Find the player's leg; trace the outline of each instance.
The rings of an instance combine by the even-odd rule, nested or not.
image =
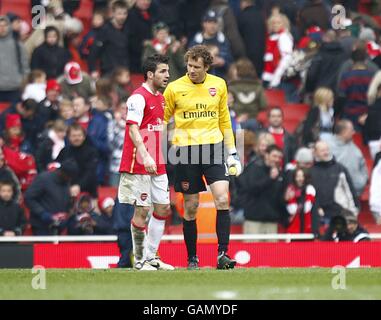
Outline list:
[[[146,251],[145,255],[147,262],[158,269],[167,270],[174,270],[174,267],[164,262],[156,255],[160,244],[161,239],[164,233],[165,223],[170,214],[168,183],[167,175],[161,175],[159,176],[155,176],[151,178],[151,196],[154,207],[154,211],[151,216],[148,226],[147,234]]]
[[[199,204],[199,194],[198,193],[194,194],[184,194],[184,208],[183,231],[184,239],[186,246],[188,258],[188,269],[198,269],[197,244],[197,230],[196,219],[197,211]]]

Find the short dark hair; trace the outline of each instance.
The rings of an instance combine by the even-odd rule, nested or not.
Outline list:
[[[346,119],[342,119],[337,122],[334,127],[334,134],[339,135],[344,131],[349,123],[351,123],[351,121]]]
[[[352,51],[351,55],[351,59],[352,59],[354,63],[363,62],[365,62],[367,58],[367,52],[365,48],[359,47],[358,48]]]
[[[283,154],[283,152],[282,148],[281,148],[278,146],[274,144],[267,146],[266,151],[264,151],[268,154],[272,153],[273,151],[277,151]]]
[[[282,115],[283,118],[284,114],[284,113],[282,108],[278,106],[275,106],[271,108],[268,110],[268,118],[273,111],[280,111]]]
[[[144,62],[143,63],[142,67],[144,78],[144,80],[147,80],[147,73],[150,72],[155,72],[159,64],[168,64],[169,60],[169,59],[167,56],[159,54],[156,53],[146,58]]]
[[[191,47],[186,53],[184,57],[185,63],[187,63],[189,59],[196,60],[200,58],[202,58],[204,65],[209,67],[212,65],[213,61],[213,57],[209,50],[207,46],[203,45],[198,45]]]
[[[114,11],[118,9],[124,9],[128,10],[128,6],[126,2],[122,0],[118,0],[114,1],[111,5],[111,7],[112,11]]]
[[[58,39],[60,38],[60,33],[58,29],[54,26],[47,26],[44,31],[44,36],[45,40],[46,40],[48,33],[52,31],[56,32]]]
[[[67,135],[69,136],[71,132],[71,131],[75,130],[73,131],[82,131],[82,132],[86,138],[86,131],[81,125],[77,123],[75,123],[71,124],[68,128]]]
[[[31,111],[36,112],[39,106],[38,102],[35,100],[30,98],[23,101],[22,104],[23,108],[27,111]]]

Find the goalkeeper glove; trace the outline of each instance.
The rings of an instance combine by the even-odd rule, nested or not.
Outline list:
[[[227,159],[227,164],[229,172],[229,174],[234,176],[238,176],[241,174],[242,170],[242,166],[239,158],[237,154],[238,153],[234,153],[230,155],[229,155]]]

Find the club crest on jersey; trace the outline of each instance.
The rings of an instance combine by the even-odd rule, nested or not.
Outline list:
[[[209,88],[209,92],[212,97],[214,97],[215,96],[217,92],[216,88]]]
[[[141,200],[144,201],[147,199],[148,195],[147,193],[142,193],[141,196]]]
[[[181,184],[183,191],[188,191],[189,189],[189,182],[184,181],[182,182],[181,183]]]

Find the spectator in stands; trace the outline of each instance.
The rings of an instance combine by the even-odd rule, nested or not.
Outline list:
[[[78,198],[74,206],[74,211],[68,220],[67,225],[68,235],[93,235],[96,223],[94,219],[93,220],[93,215],[98,215],[94,210],[91,196],[87,193],[81,193]]]
[[[72,160],[62,161],[60,168],[52,172],[46,171],[39,174],[25,193],[25,203],[30,210],[32,230],[34,235],[46,235],[59,234],[65,227],[69,211],[71,207],[71,197],[73,194],[70,189],[70,182],[77,177],[79,170],[77,163]]]
[[[336,161],[332,155],[328,144],[323,141],[318,141],[315,145],[314,149],[315,163],[311,170],[312,183],[316,190],[318,202],[318,211],[323,223],[328,224],[331,218],[342,208],[350,210],[356,214],[359,212],[359,201],[350,176],[345,167]]]
[[[109,175],[109,185],[116,187],[119,185],[119,179],[120,175],[119,170],[120,164],[123,148],[125,131],[126,121],[126,115],[127,109],[125,103],[121,103],[114,111],[114,115],[113,120],[109,121],[108,128],[108,138],[110,146],[111,151]]]
[[[86,72],[82,71],[80,66],[77,62],[71,61],[66,64],[64,70],[64,75],[59,78],[58,82],[61,88],[62,97],[66,99],[72,99],[76,97],[80,96],[87,100],[94,94],[94,88],[90,76]]]
[[[306,93],[311,93],[320,87],[327,87],[336,93],[336,89],[340,68],[344,61],[346,60],[347,56],[341,45],[337,40],[335,31],[329,30],[323,35],[322,44],[317,54],[315,55],[307,72],[305,87]]]
[[[362,241],[369,241],[370,239],[368,231],[359,224],[357,218],[351,211],[347,210],[342,210],[339,214],[332,218],[330,225],[323,237],[322,240],[327,241],[333,241],[337,242],[342,241],[351,241],[355,243]]]
[[[19,204],[13,201],[14,197],[14,184],[10,181],[0,181],[0,236],[17,236],[22,235],[26,225],[26,219],[24,213],[24,211]]]
[[[208,10],[203,17],[202,27],[202,31],[198,32],[194,37],[189,43],[189,47],[197,45],[213,45],[218,47],[218,56],[213,59],[213,66],[215,70],[215,74],[218,76],[224,77],[229,67],[233,60],[231,52],[230,44],[224,33],[218,30],[218,18],[217,13],[213,10]]]
[[[89,71],[94,79],[99,78],[99,73],[97,70],[97,64],[98,58],[100,63],[100,70],[102,75],[111,74],[117,66],[129,67],[130,63],[130,59],[128,50],[129,46],[129,28],[126,22],[128,14],[128,8],[126,2],[121,0],[118,0],[113,3],[111,7],[112,11],[111,16],[111,20],[105,23],[105,24],[96,35],[93,46],[91,48],[88,60]]]
[[[275,140],[272,134],[268,132],[260,132],[257,137],[254,149],[255,153],[252,158],[252,161],[263,162],[265,157],[266,151],[268,146],[273,145],[275,144]]]
[[[117,104],[123,103],[124,104],[132,93],[134,89],[131,81],[130,70],[124,67],[119,67],[114,70],[114,71],[112,75],[112,84],[114,88],[113,91],[115,91],[117,98]]]
[[[223,32],[230,44],[231,48],[232,55],[234,59],[238,59],[242,58],[246,56],[245,44],[239,31],[236,17],[232,9],[228,0],[211,0],[210,3],[209,9],[213,10],[217,13],[219,26],[219,31]],[[260,32],[260,30],[254,29],[256,32]]]
[[[371,178],[370,186],[369,203],[370,209],[377,224],[377,225],[381,225],[381,160],[381,152],[379,152],[374,165]]]
[[[57,119],[52,125],[44,134],[38,147],[36,153],[36,159],[37,169],[40,173],[47,170],[50,163],[54,162],[65,145],[65,140],[67,127],[63,119]]]
[[[348,120],[341,120],[335,125],[335,129],[334,131],[335,135],[325,139],[328,143],[331,151],[336,160],[344,166],[348,171],[352,179],[357,196],[360,196],[364,190],[368,180],[368,171],[365,159],[360,149],[355,144],[353,141],[354,129],[352,122]]]
[[[29,73],[28,78],[28,82],[24,89],[23,93],[22,94],[22,100],[33,99],[39,103],[46,98],[46,75],[44,71],[37,69],[34,70]]]
[[[46,98],[40,102],[40,112],[43,118],[45,123],[47,122],[56,120],[59,116],[59,109],[61,97],[61,87],[59,83],[55,79],[51,79],[47,81],[46,88]]]
[[[308,0],[301,9],[299,15],[299,27],[302,35],[308,27],[312,25],[318,25],[321,29],[326,30],[330,28],[330,13],[325,3],[321,0]]]
[[[343,98],[345,102],[343,103],[342,117],[352,121],[355,129],[357,132],[365,123],[366,119],[366,115],[368,111],[367,96],[368,89],[375,72],[368,68],[366,64],[366,51],[362,48],[358,48],[352,52],[352,59],[354,63],[351,69],[343,74],[339,82],[339,96]]]
[[[0,183],[3,181],[7,182],[11,182],[13,185],[14,192],[13,193],[13,201],[18,202],[20,201],[21,193],[21,188],[20,183],[17,177],[14,172],[6,163],[4,154],[2,148],[0,148]]]
[[[274,88],[279,87],[285,90],[287,101],[292,101],[297,102],[295,96],[296,86],[291,82],[281,80],[292,60],[293,44],[293,38],[290,32],[290,24],[288,18],[282,14],[274,14],[267,20],[268,28],[268,35],[266,41],[266,46],[264,58],[264,70],[262,77],[265,87]]]
[[[337,30],[337,34],[339,43],[340,43],[344,50],[347,57],[350,57],[357,40],[357,38],[353,36],[349,25],[348,27],[347,24],[351,24],[350,20],[346,19],[344,19],[342,29]]]
[[[145,41],[143,53],[143,60],[155,53],[166,55],[169,57],[170,79],[169,81],[173,81],[184,75],[185,67],[184,56],[185,52],[183,43],[182,43],[169,34],[169,27],[165,24],[161,22],[157,22],[153,27],[153,39]]]
[[[12,12],[7,12],[6,16],[8,17],[10,24],[11,29],[13,34],[13,37],[18,40],[21,40],[20,32],[21,30],[21,24],[22,20],[21,20],[20,16]]]
[[[293,173],[292,182],[287,186],[284,198],[286,202],[286,206],[288,214],[288,218],[287,233],[312,233],[317,235],[319,234],[318,225],[319,227],[318,220],[319,220],[316,206],[316,191],[311,182],[311,178],[308,169],[297,168]]]
[[[313,152],[310,148],[302,147],[296,151],[294,161],[291,162],[286,165],[285,170],[285,178],[286,184],[292,183],[293,181],[295,170],[300,169],[308,169],[308,170],[312,167],[314,163]]]
[[[377,153],[381,151],[381,71],[378,71],[374,77],[369,87],[368,94],[368,104],[369,106],[368,113],[363,130],[364,141],[368,143],[369,148],[373,161]]]
[[[71,159],[75,161],[79,169],[79,173],[73,178],[71,190],[73,196],[78,196],[79,193],[84,192],[88,192],[92,197],[97,198],[97,189],[98,185],[96,173],[98,161],[98,157],[97,150],[86,140],[86,131],[80,124],[76,123],[69,126],[67,134],[69,144],[64,147],[59,154],[56,161],[62,163],[63,161]]]
[[[26,51],[23,44],[13,37],[9,20],[6,16],[0,16],[0,61],[2,61],[0,68],[0,102],[16,102],[20,97],[20,90],[23,80],[29,72],[29,65]]]
[[[306,146],[312,146],[315,142],[328,136],[332,136],[334,123],[334,111],[333,107],[334,101],[334,95],[331,89],[322,87],[320,87],[315,91],[313,99],[313,106],[308,113],[302,129],[302,144]]]
[[[115,204],[115,203],[114,199],[110,197],[106,197],[106,198],[100,200],[98,205],[101,212],[101,214],[93,214],[92,217],[95,222],[94,234],[101,235],[110,235],[115,234],[115,232],[113,228],[113,212]]]
[[[96,172],[99,184],[105,185],[106,173],[108,167],[110,148],[108,138],[108,122],[111,117],[107,111],[110,109],[110,100],[105,97],[97,97],[94,102],[95,107],[90,112],[90,103],[80,96],[73,99],[74,113],[75,118],[71,122],[76,123],[83,127],[91,144],[94,146],[98,154],[98,164]]]
[[[244,211],[245,221],[243,227],[244,234],[277,234],[278,224],[285,213],[285,209],[283,199],[283,186],[281,170],[282,155],[283,155],[282,149],[275,145],[267,147],[263,163],[255,161],[250,163],[239,177],[237,183],[239,192],[245,193]]]
[[[157,21],[161,21],[168,25],[170,34],[172,34],[178,39],[182,39],[185,35],[185,31],[184,14],[185,10],[184,5],[184,1],[180,0],[156,0],[157,14]]]
[[[104,11],[98,10],[99,11],[94,11],[92,18],[91,24],[91,28],[86,34],[83,38],[81,43],[79,47],[79,51],[82,59],[86,60],[87,61],[89,57],[91,49],[94,44],[97,35],[103,26],[104,26],[106,17]]]
[[[17,152],[22,152],[26,153],[31,154],[32,149],[28,141],[25,141],[25,136],[22,129],[21,118],[19,114],[7,114],[6,117],[4,136],[4,145],[13,150]]]
[[[235,64],[237,78],[228,83],[229,91],[234,95],[235,105],[234,109],[238,117],[238,121],[243,129],[249,129],[254,131],[258,130],[259,125],[256,119],[259,112],[266,109],[267,105],[267,102],[264,90],[261,82],[256,73],[253,65],[250,60],[246,58],[241,58]]]
[[[268,111],[268,119],[269,125],[267,129],[267,132],[271,133],[274,138],[276,145],[283,150],[283,165],[285,165],[289,162],[293,160],[296,149],[297,148],[295,139],[283,126],[283,121],[284,117],[283,110],[279,107],[275,107]]]
[[[157,21],[156,5],[155,7],[152,3],[152,0],[136,0],[132,8],[130,9],[128,21],[130,29],[129,47],[130,63],[130,68],[131,72],[136,73],[141,73],[143,50],[143,45],[145,40],[152,39],[152,30],[153,26]]]
[[[45,40],[43,44],[42,44],[33,51],[31,61],[31,69],[39,69],[43,70],[46,74],[48,79],[53,79],[58,77],[63,74],[65,64],[70,60],[71,56],[69,51],[59,45],[59,33],[58,29],[52,26],[48,26],[44,31]]]
[[[59,116],[59,118],[63,119],[65,122],[66,123],[70,122],[71,120],[74,116],[74,109],[73,104],[71,100],[63,99],[64,100],[60,101],[58,112]]]
[[[246,48],[247,56],[251,61],[254,65],[259,78],[261,78],[264,66],[264,62],[263,59],[265,51],[266,35],[266,23],[264,17],[255,0],[241,0],[240,3],[241,8],[241,12],[237,19],[239,30],[244,42]],[[257,32],[253,32],[254,29]]]

